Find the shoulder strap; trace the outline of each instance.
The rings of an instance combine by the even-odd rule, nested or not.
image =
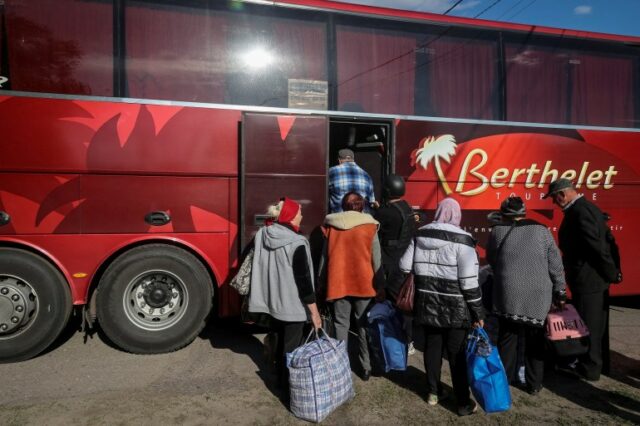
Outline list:
[[[417,235],[422,237],[438,239],[461,244],[469,246],[475,248],[476,244],[476,240],[470,236],[463,234],[442,230],[434,229],[425,229],[417,231]]]
[[[500,243],[496,251],[496,257],[497,259],[505,242],[510,233],[512,232],[516,225],[516,224],[515,220],[511,225],[509,229]]]
[[[401,206],[402,202],[396,202],[388,204],[398,211],[402,219],[402,222],[398,234],[394,240],[389,240],[386,245],[390,247],[395,247],[406,248],[413,237],[415,228],[411,229],[413,222],[413,211],[407,204],[408,211]]]
[[[389,203],[390,205],[400,212],[400,213],[402,217],[402,223],[404,227],[404,225],[407,219],[406,214],[406,213],[399,204],[401,204],[399,202],[395,202],[393,203]]]

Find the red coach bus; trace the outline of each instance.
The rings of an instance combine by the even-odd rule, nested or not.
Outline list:
[[[640,270],[632,258],[640,221],[640,132],[640,39],[393,10],[314,0],[268,1],[136,0],[0,0],[0,362],[32,358],[50,345],[64,327],[75,305],[89,324],[96,320],[109,338],[122,349],[140,354],[174,351],[190,343],[202,329],[215,304],[219,316],[238,314],[238,297],[226,285],[237,264],[238,253],[261,224],[266,206],[285,194],[304,203],[304,231],[308,236],[321,223],[327,210],[327,170],[341,147],[353,148],[357,162],[371,173],[378,189],[389,172],[408,178],[407,199],[429,217],[440,199],[450,194],[465,208],[463,225],[479,238],[481,256],[488,231],[486,215],[512,193],[525,197],[531,216],[556,231],[562,214],[541,198],[549,181],[566,176],[611,216],[610,225],[621,248],[625,281],[612,289],[616,295],[638,294]]]

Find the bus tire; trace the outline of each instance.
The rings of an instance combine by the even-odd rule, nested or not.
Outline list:
[[[58,269],[41,257],[31,252],[16,248],[0,247],[0,363],[22,361],[34,357],[51,345],[64,329],[70,316],[72,305],[70,290],[68,284]]]
[[[178,247],[160,244],[152,244],[134,248],[122,254],[111,263],[100,280],[97,290],[97,315],[99,324],[106,335],[114,344],[125,351],[141,354],[150,354],[171,352],[180,349],[193,341],[205,326],[212,306],[213,292],[212,280],[205,266],[192,254]]]

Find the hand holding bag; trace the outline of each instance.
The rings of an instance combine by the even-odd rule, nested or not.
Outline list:
[[[573,306],[567,303],[563,310],[551,310],[547,316],[546,323],[546,335],[556,355],[562,357],[574,357],[582,355],[588,352],[590,344],[589,333],[588,328]]]
[[[327,305],[320,309],[320,314],[322,322],[322,328],[329,337],[334,338],[336,337],[335,321],[332,313],[330,307]]]
[[[469,385],[474,396],[485,412],[489,413],[505,411],[511,407],[511,398],[508,380],[496,347],[491,344],[488,336],[483,328],[474,328],[468,339],[466,354]]]

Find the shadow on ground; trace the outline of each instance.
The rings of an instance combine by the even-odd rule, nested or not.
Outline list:
[[[617,417],[635,424],[640,424],[640,401],[634,397],[631,393],[622,388],[619,390],[605,390],[595,386],[591,383],[568,375],[557,372],[551,372],[545,375],[545,379],[544,386],[549,390],[559,396],[589,410],[599,411],[605,414]]]
[[[282,392],[277,386],[277,379],[274,368],[269,364],[267,355],[263,343],[255,334],[262,334],[267,333],[267,330],[256,326],[243,323],[237,318],[220,319],[216,318],[211,320],[198,337],[209,340],[213,349],[228,349],[235,353],[242,354],[249,356],[257,368],[257,374],[264,383],[267,389],[282,402],[283,398]]]
[[[408,366],[406,371],[391,371],[385,374],[384,377],[398,386],[408,390],[414,393],[421,399],[426,401],[426,374],[419,369],[413,366]],[[452,413],[457,414],[457,406],[453,392],[453,388],[442,382],[442,391],[445,397],[440,399],[439,405],[446,409]],[[448,364],[446,364],[442,367],[448,368]]]
[[[35,358],[42,356],[56,350],[57,349],[62,346],[68,341],[77,333],[81,331],[82,329],[81,311],[74,309],[71,314],[71,315],[67,324],[55,341]]]
[[[610,302],[610,306],[616,306],[637,309],[640,305],[640,296],[618,296],[614,297],[611,297]]]
[[[640,389],[640,360],[637,360],[615,351],[610,351],[610,357],[612,368],[609,376],[614,379],[637,389]]]

